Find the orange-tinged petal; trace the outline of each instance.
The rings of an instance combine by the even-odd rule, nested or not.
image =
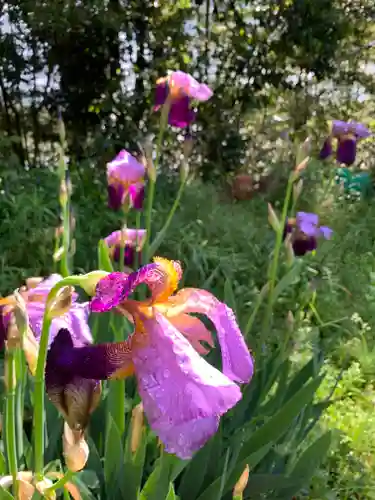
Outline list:
[[[211,332],[210,332],[199,318],[194,317],[187,314],[181,314],[177,316],[169,318],[170,323],[172,323],[174,327],[182,333],[192,345],[197,352],[201,354],[206,354],[210,351],[205,346],[201,344],[202,341],[206,342],[211,348],[214,347],[214,343]]]

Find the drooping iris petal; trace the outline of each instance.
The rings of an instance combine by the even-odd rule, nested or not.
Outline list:
[[[124,248],[123,261],[124,265],[128,267],[133,267],[136,261],[136,256],[137,252],[136,252],[135,248],[134,248],[127,246]],[[117,245],[114,249],[113,256],[113,260],[116,262],[120,262],[121,258],[121,247]],[[138,263],[141,263],[141,255],[142,254],[138,253]]]
[[[190,458],[194,452],[201,448],[217,430],[220,417],[235,405],[241,398],[241,392],[238,386],[204,360],[189,343],[160,313],[156,312],[155,319],[145,319],[144,324],[148,337],[146,345],[134,348],[133,357],[138,383],[139,391],[142,398],[145,413],[152,429],[164,443],[166,451],[184,459]]]
[[[185,336],[190,343],[199,354],[206,354],[210,351],[201,343],[203,342],[207,343],[210,348],[214,347],[214,341],[211,332],[208,330],[200,319],[186,314],[181,314],[177,316],[168,318],[171,324]]]
[[[0,305],[0,350],[3,350],[5,346],[5,342],[7,338],[7,323],[4,317],[4,307]]]
[[[108,184],[107,188],[108,194],[108,207],[113,210],[116,211],[120,210],[124,203],[125,194],[125,190],[123,186],[121,184],[115,183],[113,184]]]
[[[327,139],[326,139],[321,150],[320,149],[319,158],[323,160],[331,156],[333,152],[332,144],[332,140],[329,138]]]
[[[356,157],[356,151],[357,141],[355,137],[347,137],[338,140],[338,142],[336,154],[336,158],[338,162],[348,165],[352,165],[355,161]]]
[[[175,296],[170,298],[168,305],[171,309],[166,314],[171,317],[176,316],[181,313],[193,313],[204,314],[211,320],[215,327],[222,354],[223,366],[223,373],[232,380],[243,383],[247,382],[252,378],[253,372],[253,361],[248,348],[236,321],[233,311],[210,293],[204,290],[190,288],[180,290]]]
[[[136,210],[142,210],[143,208],[144,199],[145,195],[145,191],[144,184],[142,183],[136,183],[138,184],[131,185],[129,188],[129,194],[131,206]]]
[[[317,247],[317,239],[313,236],[309,236],[311,237],[302,238],[296,237],[292,242],[292,246],[294,254],[298,257],[303,256],[307,253],[312,251],[316,249]]]
[[[321,234],[325,239],[329,240],[331,237],[333,232],[332,229],[326,226],[320,226],[319,230]]]
[[[70,331],[66,329],[61,329],[56,335],[47,354],[45,374],[46,389],[51,402],[57,407],[64,417],[71,429],[84,429],[87,425],[88,419],[90,414],[97,405],[100,395],[100,381],[92,379],[83,379],[76,375],[74,355],[74,340]]]
[[[166,79],[160,79],[157,83],[155,93],[155,103],[154,110],[156,110],[160,108],[165,102],[168,96],[169,88],[168,90],[168,85]]]
[[[170,125],[180,128],[185,128],[189,126],[196,118],[196,112],[190,108],[190,97],[183,97],[172,103],[169,113],[168,121]]]
[[[372,135],[370,130],[363,124],[358,122],[352,122],[350,123],[352,132],[353,132],[358,139],[365,139],[371,136]]]

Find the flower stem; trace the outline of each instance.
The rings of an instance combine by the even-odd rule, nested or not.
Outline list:
[[[155,174],[151,177],[149,177],[149,180],[147,196],[146,219],[146,232],[147,238],[146,243],[146,255],[149,255],[151,253],[147,250],[149,246],[151,235],[152,211],[155,192],[156,174],[159,164],[163,142],[164,134],[168,124],[168,118],[171,105],[170,100],[168,99],[163,105],[161,110],[160,125],[156,148],[156,156],[154,164],[154,168]]]
[[[6,354],[7,371],[6,384],[7,388],[6,401],[6,440],[8,464],[10,473],[12,475],[14,488],[15,498],[18,498],[18,493],[17,491],[18,487],[17,474],[18,470],[17,457],[16,430],[16,414],[15,416],[16,405],[15,368],[15,349],[9,349]]]
[[[73,477],[75,473],[68,469],[64,476],[61,478],[50,487],[46,489],[44,493],[47,494],[51,493],[65,486],[65,484],[69,482]]]
[[[293,172],[288,179],[286,194],[285,195],[280,225],[276,234],[276,241],[273,256],[269,270],[268,279],[269,286],[268,299],[266,310],[263,323],[262,334],[261,340],[264,341],[264,336],[271,326],[272,320],[272,313],[274,298],[274,291],[277,278],[279,259],[283,237],[283,233],[288,211],[289,204],[292,192],[293,184],[295,180],[295,176]]]
[[[44,314],[42,330],[39,346],[39,351],[35,376],[34,399],[34,413],[33,417],[34,437],[34,464],[35,474],[40,477],[41,477],[44,465],[44,402],[45,382],[44,378],[49,336],[49,331],[51,323],[51,320],[48,315],[48,310],[46,309]]]
[[[186,184],[186,179],[182,179],[180,184],[175,201],[161,230],[157,235],[150,246],[146,255],[147,262],[155,253],[158,249],[163,240],[168,229],[171,223],[175,213],[180,203],[181,198]]]
[[[26,380],[25,360],[23,351],[21,349],[17,349],[15,358],[16,378],[17,383],[16,386],[16,426],[17,448],[17,455],[20,460],[23,457],[24,453],[23,422],[24,416],[24,395]]]
[[[140,261],[140,256],[138,250],[137,250],[139,246],[138,235],[138,231],[140,230],[141,226],[141,213],[142,212],[138,211],[136,213],[136,223],[137,237],[136,244],[135,261],[134,266],[137,271],[140,266],[141,262]]]
[[[110,387],[108,398],[109,410],[116,425],[119,431],[121,436],[123,436],[125,429],[125,406],[126,401],[125,392],[125,382],[124,378],[119,380],[113,380],[109,381]],[[110,321],[110,324],[114,333],[115,342],[123,342],[124,338],[121,330],[116,327],[113,316]]]
[[[64,251],[63,251],[60,269],[62,277],[66,277],[70,275],[69,265],[70,251],[70,200],[68,195],[67,201],[62,211],[63,217],[63,235],[62,239]]]

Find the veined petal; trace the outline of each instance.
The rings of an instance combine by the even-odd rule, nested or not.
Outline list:
[[[179,291],[175,296],[171,297],[166,308],[165,314],[169,317],[173,317],[181,313],[198,313],[206,315],[212,322],[215,326],[221,350],[223,363],[223,373],[234,381],[243,383],[247,382],[252,378],[253,372],[253,361],[248,348],[236,321],[233,311],[210,293],[204,290],[190,288],[186,288]]]
[[[128,275],[116,272],[110,274],[98,282],[95,295],[90,304],[92,312],[103,312],[108,311],[119,305],[123,301],[134,291],[137,286],[143,283],[147,285],[151,292],[152,296],[152,301],[165,301],[175,291],[182,273],[180,264],[176,261],[171,261],[156,257],[153,264],[148,264],[139,269],[139,270]]]
[[[166,451],[184,459],[190,458],[194,452],[201,448],[217,430],[220,417],[235,405],[241,398],[241,391],[235,383],[205,361],[162,314],[155,312],[155,319],[144,319],[144,325],[148,335],[147,344],[141,347],[134,346],[133,361],[135,366],[139,389],[145,412],[151,427],[165,445]]]
[[[76,346],[80,346],[92,343],[92,337],[88,322],[89,313],[90,311],[88,302],[80,304],[78,303],[74,303],[68,312],[63,315],[52,320],[49,335],[49,344],[50,346],[60,329],[68,329],[71,333],[73,339]],[[37,341],[39,341],[41,333],[44,313],[45,308],[44,304],[37,302],[31,302],[26,304],[31,329],[36,337]]]
[[[49,398],[61,412],[72,429],[84,429],[87,424],[89,416],[99,402],[101,388],[99,380],[123,377],[133,373],[133,366],[131,360],[131,351],[128,343],[113,343],[94,345],[76,346],[75,339],[70,331],[62,328],[55,337],[47,354],[46,373],[46,388]]]
[[[169,318],[170,323],[178,330],[184,335],[198,353],[203,355],[208,353],[209,349],[204,346],[201,342],[206,342],[211,348],[214,347],[214,343],[212,335],[210,331],[208,330],[200,319],[186,314],[181,314],[177,316]]]

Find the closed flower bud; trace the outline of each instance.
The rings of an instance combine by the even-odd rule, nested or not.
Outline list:
[[[47,489],[53,486],[53,482],[49,479],[45,477],[42,480],[35,483],[35,488],[43,497],[44,498],[50,500],[54,500],[56,499],[56,495],[55,491],[49,492],[45,490],[49,490]]]
[[[70,286],[67,286],[59,289],[55,297],[52,301],[52,303],[47,303],[46,307],[48,311],[48,314],[51,319],[57,317],[61,316],[69,311],[72,304],[72,297],[74,290],[74,288]]]
[[[78,472],[84,468],[88,459],[89,453],[89,448],[87,443],[84,438],[82,431],[73,431],[65,421],[64,425],[63,442],[63,452],[66,464],[68,468],[73,472]]]
[[[60,190],[59,197],[60,205],[63,207],[65,207],[67,203],[68,199],[68,187],[66,182],[65,179],[63,179],[60,184]]]
[[[43,280],[45,278],[41,277],[32,277],[26,279],[26,285],[27,289],[32,289],[39,285]]]
[[[246,465],[244,470],[236,484],[233,491],[233,498],[235,498],[242,499],[243,493],[247,485],[249,478],[249,472],[250,470],[248,465]]]
[[[105,271],[97,270],[98,271],[93,271],[79,277],[79,285],[87,294],[87,295],[91,296],[95,295],[96,287],[99,281],[108,275],[109,273]]]
[[[268,220],[271,226],[274,230],[276,232],[278,232],[280,229],[280,223],[278,218],[276,214],[273,209],[272,205],[269,202],[268,205]]]
[[[284,242],[286,250],[287,261],[290,267],[292,265],[295,259],[295,255],[294,253],[290,234],[288,234]]]
[[[16,302],[13,311],[18,331],[21,337],[25,335],[28,329],[29,323],[27,311],[25,302],[23,298],[19,292],[15,290],[14,295]]]
[[[53,255],[53,258],[54,262],[57,262],[61,260],[62,256],[64,253],[64,247],[60,247]]]
[[[293,313],[289,310],[288,312],[286,321],[288,330],[293,333],[295,321]]]
[[[301,178],[298,182],[293,185],[293,196],[294,202],[296,202],[300,196],[303,188],[303,181]]]
[[[143,419],[144,421],[143,412],[143,404],[139,403],[132,411],[131,428],[131,453],[135,453],[137,450],[142,438],[143,428]]]

